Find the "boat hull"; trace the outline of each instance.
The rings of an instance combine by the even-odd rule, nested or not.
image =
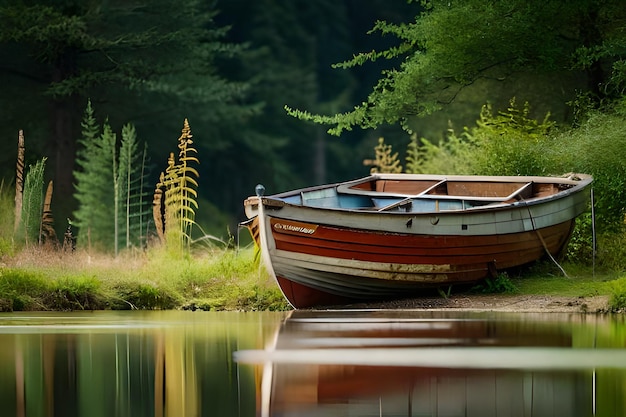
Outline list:
[[[503,270],[533,262],[546,254],[546,250],[554,256],[560,252],[568,240],[574,223],[570,220],[557,225],[538,230],[504,235],[470,236],[456,236],[391,234],[351,229],[337,229],[326,226],[318,226],[319,236],[296,236],[273,231],[274,248],[268,252],[276,279],[283,293],[292,306],[297,308],[348,303],[361,301],[408,297],[426,288],[446,287],[455,284],[468,284],[496,274],[498,270]],[[269,225],[280,224],[280,219],[268,218]]]
[[[496,205],[492,208],[432,212],[406,211],[338,210],[331,208],[289,204],[276,204],[259,196],[258,212],[253,223],[266,263],[288,301],[296,308],[345,304],[363,301],[411,297],[427,288],[446,288],[452,285],[473,283],[504,270],[530,263],[545,255],[556,256],[566,245],[573,229],[576,217],[588,208],[588,194],[581,189],[543,199]]]

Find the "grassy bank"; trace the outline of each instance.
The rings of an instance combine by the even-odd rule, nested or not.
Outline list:
[[[596,269],[589,266],[565,262],[558,267],[553,263],[546,260],[520,270],[518,274],[506,273],[500,274],[496,279],[487,279],[471,289],[470,292],[477,293],[501,293],[534,296],[553,296],[577,298],[582,298],[598,296],[608,296],[608,309],[614,312],[626,312],[626,278],[621,274],[601,268]]]
[[[173,256],[158,248],[145,251],[129,251],[117,257],[80,251],[68,253],[38,249],[24,250],[2,256],[0,266],[0,311],[138,309],[243,310],[284,310],[289,308],[276,285],[258,261],[253,248],[234,250],[215,249],[199,251],[186,256]],[[573,264],[563,264],[567,276],[548,261],[523,270],[520,275],[502,274],[497,278],[467,289],[453,288],[451,293],[502,293],[528,295],[583,297],[602,295],[609,296],[611,310],[623,312],[626,307],[626,278],[604,271],[596,271]]]
[[[33,249],[3,257],[0,269],[0,311],[127,309],[191,309],[214,310],[280,310],[288,308],[280,292],[256,259],[254,249],[230,250],[214,249],[188,255],[184,257],[174,257],[159,249],[124,253],[117,257],[78,251],[71,253]]]

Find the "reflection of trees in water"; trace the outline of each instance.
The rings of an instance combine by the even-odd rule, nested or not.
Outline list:
[[[14,361],[14,371],[15,413],[16,417],[35,416],[54,416],[54,395],[55,345],[56,339],[55,335],[38,335],[35,339],[30,335],[15,335],[13,347]],[[0,408],[3,414],[14,407],[3,398]],[[3,377],[0,383],[3,391],[13,392],[12,387],[8,387]],[[74,380],[65,375],[62,382],[69,386]],[[71,362],[74,358],[68,358]],[[67,367],[68,371],[73,368]]]
[[[239,409],[241,415],[254,415],[255,404],[254,369],[240,369],[232,361],[232,352],[240,348],[253,347],[260,348],[273,329],[269,330],[256,319],[240,323],[224,322],[202,322],[202,326],[186,325],[153,329],[147,328],[116,331],[108,330],[69,334],[22,334],[0,333],[0,416],[33,417],[168,417],[212,415],[231,415]]]
[[[176,332],[160,333],[156,335],[155,364],[155,376],[154,380],[155,392],[155,417],[179,416],[195,416],[199,415],[198,379],[196,373],[196,366],[193,345],[187,342],[184,332]]]

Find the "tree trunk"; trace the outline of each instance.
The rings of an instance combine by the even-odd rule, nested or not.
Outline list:
[[[74,189],[73,171],[76,152],[76,144],[79,122],[78,115],[78,95],[72,95],[51,99],[49,112],[52,135],[49,139],[49,154],[53,156],[52,161],[52,175],[55,185],[55,192],[53,198],[53,210],[57,219],[64,219],[56,226],[64,230],[65,226],[65,218],[72,218],[72,213],[76,208],[76,203],[73,197]],[[63,81],[71,77],[76,72],[76,61],[73,51],[69,51],[59,57],[52,73],[52,83]]]

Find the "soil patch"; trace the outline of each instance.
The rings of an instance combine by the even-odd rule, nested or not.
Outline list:
[[[557,312],[604,313],[608,312],[608,296],[578,297],[573,297],[538,295],[470,294],[452,295],[448,298],[440,297],[425,297],[379,302],[350,304],[341,308],[360,309],[409,309],[442,310],[483,311],[524,312]]]

